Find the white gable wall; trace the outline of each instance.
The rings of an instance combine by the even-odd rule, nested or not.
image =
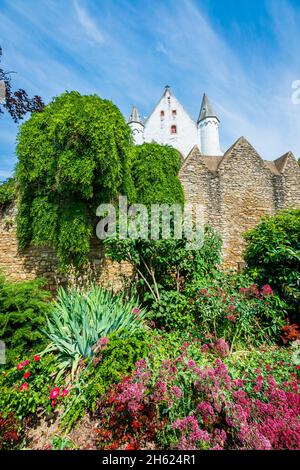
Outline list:
[[[168,144],[177,149],[186,157],[193,147],[200,144],[198,134],[197,124],[191,119],[185,110],[172,93],[167,88],[165,93],[145,123],[144,134],[144,142],[150,142],[154,141],[160,144]],[[176,126],[177,133],[171,133],[171,126]],[[176,115],[171,112],[176,110]],[[160,115],[163,110],[164,116]]]

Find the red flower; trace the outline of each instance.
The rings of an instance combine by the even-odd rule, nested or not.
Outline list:
[[[20,386],[20,391],[27,390],[28,388],[28,384],[29,383],[25,382]]]
[[[51,406],[54,407],[56,404],[56,399],[53,399],[51,402]]]
[[[236,319],[234,315],[231,314],[227,316],[227,319],[233,322],[235,322]]]
[[[140,427],[140,423],[136,420],[135,419],[132,423],[133,430],[134,429],[138,429]]]
[[[134,444],[128,444],[126,448],[124,449],[127,450],[135,450],[135,448]]]
[[[60,389],[57,387],[53,389],[50,394],[50,397],[54,402],[56,399],[60,394]]]
[[[35,355],[34,357],[34,361],[37,362],[41,361],[40,360],[40,356],[39,355]]]
[[[62,398],[63,397],[67,396],[69,392],[68,389],[63,389],[61,393]]]
[[[31,374],[30,372],[26,372],[23,376],[25,380],[26,379],[29,378]]]
[[[29,360],[27,359],[26,359],[23,364],[26,365],[30,364],[29,363]]]
[[[232,312],[235,310],[235,306],[233,305],[229,305],[228,310]]]
[[[17,370],[22,370],[24,366],[24,364],[25,363],[21,362],[17,365]]]

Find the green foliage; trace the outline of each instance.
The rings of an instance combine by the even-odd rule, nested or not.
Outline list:
[[[249,272],[260,285],[268,283],[273,287],[282,298],[286,300],[292,310],[296,313],[300,313],[300,219],[300,209],[285,210],[275,215],[264,218],[257,227],[247,232],[245,236],[247,242],[247,246],[245,254],[245,259],[249,267]]]
[[[47,319],[48,327],[45,332],[51,342],[46,350],[57,352],[61,370],[71,369],[72,375],[76,372],[80,359],[91,357],[101,338],[106,338],[112,334],[116,334],[121,338],[126,338],[143,328],[143,320],[146,312],[138,308],[134,299],[125,299],[124,294],[117,294],[96,286],[86,292],[60,289],[51,313]]]
[[[178,173],[180,168],[180,157],[177,151],[172,147],[165,145],[160,145],[156,143],[145,143],[142,145],[134,147],[132,151],[131,168],[131,172],[136,191],[136,202],[147,205],[164,203],[169,204],[175,203],[180,204],[184,204],[184,195],[182,186],[178,177]]]
[[[31,242],[36,245],[50,244],[55,248],[62,266],[69,264],[83,265],[87,261],[96,209],[100,203],[111,201],[120,191],[131,199],[135,196],[129,169],[129,159],[131,140],[130,130],[118,108],[114,104],[95,95],[83,96],[76,92],[69,92],[57,97],[40,113],[36,113],[25,123],[21,126],[18,137],[17,154],[19,158],[16,175],[20,191],[17,222],[17,233],[20,247],[23,248]]]
[[[280,348],[276,346],[261,346],[260,348],[249,350],[239,351],[228,356],[224,361],[230,372],[233,378],[240,378],[245,381],[247,393],[252,394],[252,389],[249,385],[255,377],[255,371],[259,370],[262,376],[267,379],[271,373],[277,383],[282,384],[289,381],[291,377],[291,373],[295,371],[292,355],[292,348]]]
[[[16,197],[16,185],[15,180],[14,178],[10,178],[5,181],[6,182],[0,183],[0,209],[3,209],[2,210],[8,205],[14,201]]]
[[[107,347],[101,351],[101,355],[92,359],[87,362],[86,367],[81,373],[77,383],[72,389],[70,393],[70,402],[63,415],[61,424],[69,431],[79,419],[83,416],[86,411],[94,411],[98,399],[106,393],[114,383],[118,383],[122,377],[130,373],[139,359],[146,357],[147,351],[147,344],[145,334],[141,332],[133,335],[125,339],[120,338],[117,334],[111,335]]]
[[[156,324],[165,327],[169,330],[176,329],[180,329],[182,330],[186,328],[192,329],[194,324],[194,319],[193,310],[186,295],[173,290],[171,291],[164,291],[161,293],[159,302],[152,304],[151,308],[150,317],[154,320]]]
[[[5,281],[3,277],[0,277],[0,339],[5,342],[6,348],[6,364],[9,366],[14,362],[22,355],[31,352],[38,352],[45,347],[46,339],[40,329],[46,325],[46,314],[49,309],[49,302],[50,294],[43,289],[44,281],[40,280],[21,282],[16,283]]]
[[[137,279],[136,286],[138,289],[141,300],[145,303],[160,303],[161,297],[164,291],[172,291],[180,292],[186,289],[190,284],[207,276],[213,275],[220,261],[221,251],[221,243],[220,239],[210,227],[206,227],[204,234],[197,232],[202,246],[197,249],[187,249],[188,240],[185,235],[180,239],[173,238],[156,240],[132,239],[109,238],[105,239],[106,254],[116,261],[120,261],[124,260],[128,261],[133,265]]]
[[[58,365],[56,358],[52,355],[45,355],[37,362],[32,358],[28,359],[29,363],[25,365],[19,370],[16,365],[5,372],[0,372],[0,386],[1,390],[0,399],[0,407],[4,416],[8,416],[12,411],[17,419],[21,420],[30,415],[36,414],[39,409],[39,416],[44,413],[50,413],[51,409],[50,390],[54,387],[54,377],[57,371]],[[28,385],[28,389],[22,390],[19,388],[26,382]],[[25,379],[23,375],[30,372],[30,376]],[[58,381],[55,386],[59,385]]]

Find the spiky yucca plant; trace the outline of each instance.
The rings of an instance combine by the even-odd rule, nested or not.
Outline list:
[[[48,328],[44,331],[51,342],[44,352],[52,351],[58,353],[62,373],[68,369],[73,377],[77,369],[80,359],[89,357],[93,355],[93,349],[97,346],[98,340],[104,337],[109,337],[112,333],[117,334],[124,339],[143,327],[143,320],[145,316],[145,311],[138,308],[135,299],[125,299],[124,294],[115,294],[111,291],[95,286],[90,290],[82,293],[77,290],[66,290],[62,288],[58,291],[58,295],[51,312],[47,318]]]

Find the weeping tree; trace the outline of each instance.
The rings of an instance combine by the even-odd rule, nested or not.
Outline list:
[[[19,190],[19,197],[17,223],[17,233],[20,249],[24,248],[30,243],[34,245],[49,245],[54,247],[62,267],[71,264],[82,266],[87,260],[91,238],[94,232],[94,219],[97,207],[100,203],[109,202],[120,192],[127,195],[130,199],[134,199],[134,189],[130,174],[130,165],[131,133],[119,109],[111,102],[95,95],[83,96],[76,92],[66,92],[52,101],[41,113],[33,114],[29,120],[21,126],[17,140],[17,153],[19,160],[16,173]]]

